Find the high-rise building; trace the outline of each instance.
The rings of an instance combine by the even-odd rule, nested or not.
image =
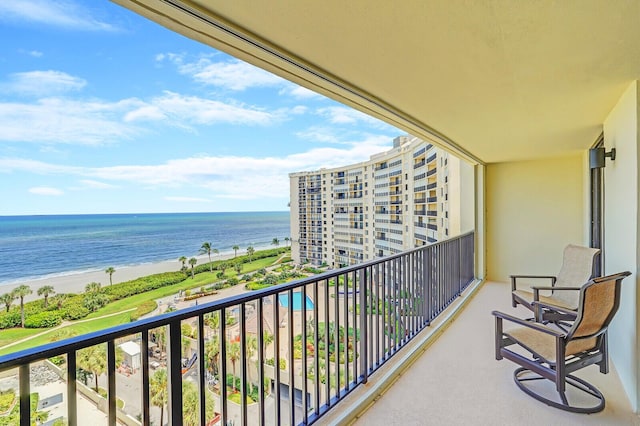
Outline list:
[[[292,258],[298,263],[327,264],[333,267],[348,265],[400,252],[410,248],[433,243],[472,228],[473,224],[466,224],[462,210],[468,201],[464,197],[462,181],[472,176],[473,168],[457,158],[421,139],[409,136],[401,136],[394,139],[392,149],[371,156],[369,161],[335,168],[290,173]]]

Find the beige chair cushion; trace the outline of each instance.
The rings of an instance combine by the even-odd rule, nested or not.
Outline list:
[[[533,353],[538,355],[551,364],[555,364],[556,360],[556,338],[552,335],[526,327],[519,327],[503,332],[516,341],[526,349]],[[593,337],[586,339],[579,339],[570,341],[567,345],[566,352],[567,357],[596,347],[597,342],[597,338]]]
[[[557,276],[555,287],[580,287],[590,280],[593,271],[594,257],[601,251],[598,249],[570,244],[564,248],[562,266]],[[552,297],[559,300],[563,300],[565,306],[575,310],[579,302],[579,292],[575,291],[563,291],[559,292],[555,292]]]
[[[577,308],[577,302],[575,307],[563,300],[555,296],[560,292],[556,292],[555,294],[550,296],[545,296],[539,293],[539,301],[543,303],[554,305],[563,308],[574,310]],[[513,292],[513,294],[531,304],[533,301],[534,296],[533,292],[528,291],[524,290],[517,290]],[[579,299],[579,291],[567,291],[566,292],[576,293]]]

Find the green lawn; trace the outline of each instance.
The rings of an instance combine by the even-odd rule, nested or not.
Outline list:
[[[173,295],[183,290],[206,287],[221,280],[216,277],[217,271],[196,274],[194,278],[188,277],[182,282],[143,293],[112,302],[100,309],[88,315],[84,320],[91,319],[120,312],[120,314],[105,318],[100,318],[93,321],[76,323],[64,328],[70,328],[79,335],[125,323],[130,322],[130,314],[129,310],[135,308],[143,302]],[[273,265],[280,256],[272,256],[243,264],[242,272],[238,275],[232,267],[225,271],[225,276],[222,280],[248,273]],[[17,340],[24,339],[47,330],[41,329],[25,329],[18,328],[2,330],[0,334],[0,347]],[[0,355],[36,346],[50,342],[51,331],[30,340],[5,349],[0,349]]]
[[[43,330],[39,329],[30,329],[14,328],[0,331],[0,346],[3,346],[17,340],[23,339],[37,334]]]
[[[84,334],[122,324],[130,321],[130,312],[123,312],[123,313],[106,318],[96,319],[91,321],[72,324],[63,328],[71,330],[78,335]],[[59,331],[57,330],[50,330],[42,335],[16,345],[4,349],[0,349],[0,355],[1,355],[37,346],[51,342],[51,336]],[[34,329],[36,333],[45,331],[41,329]],[[11,330],[3,330],[3,338],[5,331],[13,331]]]

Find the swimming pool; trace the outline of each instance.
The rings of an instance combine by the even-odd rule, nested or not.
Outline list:
[[[295,311],[299,311],[302,310],[302,296],[301,292],[293,292],[293,305],[292,309]],[[280,305],[288,309],[289,303],[289,298],[288,294],[280,294],[278,297]],[[313,301],[307,296],[306,299],[306,307],[307,311],[312,310],[314,307]]]

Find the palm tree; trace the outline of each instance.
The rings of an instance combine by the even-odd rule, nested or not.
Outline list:
[[[6,312],[9,312],[10,307],[13,302],[16,298],[16,296],[13,292],[9,292],[9,293],[2,294],[0,297],[0,303],[4,304],[6,308]]]
[[[235,245],[231,248],[234,250],[234,258],[237,257],[237,251],[241,248],[237,245]]]
[[[218,255],[219,254],[219,250],[214,248],[212,251],[212,252],[214,255]]]
[[[274,335],[269,332],[266,330],[264,330],[263,333],[263,349],[265,352],[267,348],[274,340]]]
[[[220,350],[219,339],[217,335],[215,335],[209,340],[208,340],[205,346],[205,350],[208,367],[209,372],[214,376],[216,376],[218,371],[219,356]]]
[[[272,242],[271,243],[271,244],[276,246],[277,247],[278,247],[280,242],[279,242],[278,238],[273,238]]]
[[[53,286],[49,285],[45,285],[45,286],[39,288],[37,291],[38,296],[44,296],[44,308],[48,308],[48,296],[51,294],[55,293],[55,290]]]
[[[191,267],[191,271],[192,279],[194,278],[194,268],[197,263],[197,259],[192,257],[193,258],[190,258],[188,262]]]
[[[149,382],[150,400],[151,404],[160,408],[160,425],[163,425],[164,408],[168,401],[168,382],[166,369],[162,368],[154,373],[150,378]]]
[[[193,382],[184,380],[186,381],[182,381],[183,407],[183,420],[182,424],[185,426],[197,426],[200,424],[199,413],[199,394],[195,384]],[[205,392],[205,401],[202,402],[205,404],[205,416],[208,421],[214,417],[214,402],[212,394],[209,392]]]
[[[21,325],[23,329],[24,327],[24,323],[25,319],[24,314],[24,297],[32,293],[32,291],[30,287],[24,284],[17,287],[12,291],[15,296],[20,298],[21,320]]]
[[[290,239],[289,237],[285,237],[284,240],[287,247],[289,246]]]
[[[101,289],[101,284],[97,282],[91,282],[85,286],[85,293],[96,293],[100,291]]]
[[[239,342],[234,342],[227,345],[227,355],[229,359],[232,363],[233,375],[233,392],[236,393],[236,362],[240,359],[241,353],[241,348]]]
[[[110,285],[112,285],[112,276],[115,271],[116,271],[115,268],[112,267],[108,267],[105,271],[105,273],[109,274]]]
[[[203,254],[207,254],[209,259],[209,263],[210,271],[211,273],[213,269],[213,266],[211,262],[211,256],[212,250],[213,250],[210,242],[203,242],[199,252]],[[191,259],[189,262],[191,263]]]
[[[106,349],[104,344],[91,346],[78,351],[77,363],[80,368],[91,373],[94,377],[95,383],[95,391],[98,392],[98,377],[106,371]]]
[[[97,282],[91,282],[85,286],[85,294],[83,300],[83,304],[89,311],[93,312],[102,307],[108,303],[108,296],[101,292],[101,284]]]
[[[64,301],[68,299],[68,295],[63,293],[61,294],[57,294],[54,298],[55,302],[57,305],[58,309],[62,309],[62,304],[63,306]]]
[[[178,260],[180,263],[181,261],[182,268],[185,268],[186,266],[187,257],[183,256],[181,256]]]
[[[249,258],[249,262],[253,261],[252,260],[252,256],[254,255],[255,251],[255,250],[252,246],[248,246],[246,251]]]
[[[249,361],[253,356],[257,350],[258,346],[258,341],[256,336],[252,335],[247,335],[245,341],[246,348],[247,374],[248,380],[250,387],[249,394],[253,393],[253,383],[251,379],[251,370]]]

